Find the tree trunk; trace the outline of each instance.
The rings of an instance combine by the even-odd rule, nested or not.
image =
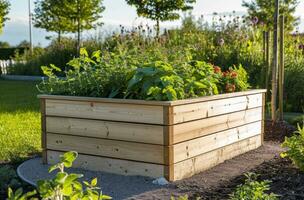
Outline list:
[[[160,21],[161,20],[157,19],[156,30],[156,34],[157,38],[159,38],[160,32]]]
[[[81,19],[80,15],[82,13],[80,13],[81,11],[80,4],[79,0],[77,0],[77,53],[78,57],[80,55],[81,41],[81,21],[80,17]]]
[[[60,45],[61,41],[61,31],[59,29],[58,34],[58,42]]]
[[[283,121],[283,102],[284,84],[284,16],[280,16],[280,57],[279,80],[279,117],[280,121]]]
[[[273,124],[275,122],[277,118],[276,114],[277,104],[277,89],[278,75],[277,70],[278,72],[278,27],[279,9],[279,0],[275,0],[275,7],[274,22],[274,26],[273,51],[273,57],[272,76],[272,85],[271,108],[272,120]]]

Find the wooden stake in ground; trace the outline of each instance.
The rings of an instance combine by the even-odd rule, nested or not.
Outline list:
[[[274,23],[274,27],[273,46],[273,57],[272,74],[272,78],[271,105],[271,115],[273,123],[275,120],[276,122],[276,117],[277,99],[277,89],[278,75],[277,70],[278,72],[278,30],[279,12],[279,0],[275,0],[275,6]]]
[[[266,33],[266,64],[265,62],[266,68],[266,74],[265,83],[267,91],[265,95],[265,100],[268,101],[269,93],[269,80],[271,71],[270,66],[271,61],[270,60],[270,33],[268,30]]]
[[[283,119],[283,101],[284,83],[284,15],[281,15],[280,18],[280,57],[279,74],[279,118],[281,122]]]

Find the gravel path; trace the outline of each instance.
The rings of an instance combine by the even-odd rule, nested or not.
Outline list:
[[[207,191],[220,185],[224,181],[228,181],[248,171],[253,169],[264,162],[273,159],[276,155],[277,157],[282,150],[278,142],[264,142],[264,145],[258,149],[247,153],[225,162],[211,169],[184,180],[175,182],[165,186],[160,186],[152,184],[153,179],[137,176],[124,176],[98,172],[85,171],[78,169],[71,169],[75,173],[80,173],[84,174],[86,178],[90,179],[97,177],[100,182],[103,193],[112,196],[114,200],[129,199],[170,199],[170,196],[178,196],[186,194],[190,196],[196,193],[205,193],[202,191]],[[34,183],[40,179],[50,178],[52,175],[48,174],[48,167],[41,164],[40,158],[36,158],[27,161],[18,168],[18,172],[27,182]]]

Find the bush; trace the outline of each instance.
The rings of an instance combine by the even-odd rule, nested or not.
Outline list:
[[[0,190],[2,194],[8,187],[20,187],[20,182],[18,181],[18,177],[14,169],[14,168],[11,167],[6,165],[7,166],[4,166],[0,167]]]
[[[39,195],[42,199],[57,200],[63,200],[67,199],[74,200],[105,200],[112,198],[103,194],[97,186],[97,180],[96,178],[89,182],[83,181],[83,185],[79,180],[83,175],[73,173],[69,174],[65,172],[65,168],[70,168],[77,157],[78,156],[77,152],[67,152],[60,157],[60,162],[55,165],[50,167],[49,172],[56,170],[58,170],[57,175],[53,179],[49,180],[42,180],[37,182]],[[15,193],[9,188],[8,193],[8,200],[25,200],[30,198],[38,192],[35,191],[29,192],[24,195],[22,189],[18,189]]]
[[[286,157],[292,160],[293,163],[302,171],[304,171],[304,150],[303,152],[304,146],[304,126],[300,127],[300,125],[298,125],[298,129],[292,137],[286,137],[284,143],[283,141],[282,147],[286,147],[289,149],[280,155],[284,158]]]
[[[272,193],[268,194],[264,192],[266,192],[270,190],[270,181],[262,181],[260,182],[255,179],[257,179],[257,175],[253,173],[248,173],[244,175],[248,178],[246,179],[244,184],[243,185],[239,185],[234,193],[230,195],[230,200],[277,200],[278,196]]]
[[[237,68],[235,67],[226,72],[216,71],[217,67],[213,67],[213,65],[200,61],[192,61],[179,64],[160,61],[150,62],[146,63],[135,57],[131,56],[124,56],[124,54],[116,54],[112,53],[107,56],[101,56],[101,51],[96,51],[90,57],[85,49],[81,49],[80,57],[72,60],[67,64],[72,68],[65,72],[65,79],[56,76],[55,72],[62,72],[61,69],[53,65],[49,67],[43,67],[43,72],[50,78],[37,86],[41,93],[47,94],[77,96],[139,99],[164,101],[198,97],[217,94],[220,92],[232,92],[245,90],[248,88],[246,71],[241,67]]]

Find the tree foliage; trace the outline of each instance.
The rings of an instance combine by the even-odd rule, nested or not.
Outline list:
[[[9,12],[10,3],[6,0],[0,0],[0,34],[2,31],[3,26],[4,28],[4,24],[9,18],[7,16]]]
[[[36,0],[35,3],[34,18],[34,23],[35,27],[44,29],[50,32],[54,32],[58,33],[58,38],[60,42],[61,33],[62,34],[66,32],[70,32],[73,30],[71,29],[72,25],[71,20],[69,20],[67,14],[64,10],[65,10],[65,3],[67,3],[63,0]]]
[[[78,47],[80,43],[81,35],[82,31],[87,30],[94,29],[103,24],[100,21],[102,13],[105,9],[102,4],[102,0],[38,0],[34,3],[36,3],[34,19],[35,25],[37,27],[45,29],[48,31],[58,32],[59,36],[63,33],[77,33],[78,37]]]
[[[193,8],[191,4],[195,3],[197,1],[195,0],[125,0],[128,4],[136,7],[137,13],[139,16],[147,18],[156,21],[157,23],[156,25],[157,35],[159,35],[160,21],[171,21],[179,19],[180,17],[179,11],[185,11],[189,10]]]
[[[274,23],[275,1],[276,0],[256,0],[252,1],[244,0],[242,5],[248,9],[249,18],[253,19],[257,17],[259,21],[259,23],[264,23],[267,28],[269,29],[273,29]],[[279,10],[280,14],[284,14],[285,18],[285,28],[290,31],[294,29],[294,28],[298,23],[299,18],[295,17],[294,14],[296,10],[297,6],[299,2],[298,0],[280,0],[280,8]]]

